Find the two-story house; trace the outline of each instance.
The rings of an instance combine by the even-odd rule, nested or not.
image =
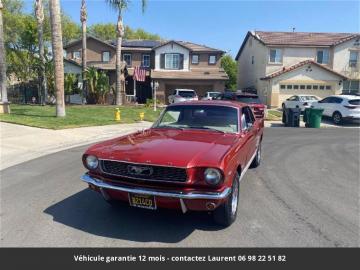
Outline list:
[[[235,59],[238,64],[238,74],[237,81],[238,89],[251,89],[256,90],[262,101],[270,107],[279,107],[286,98],[296,94],[312,94],[322,98],[332,94],[351,93],[359,93],[360,69],[359,61],[360,55],[360,34],[352,33],[316,33],[294,32],[277,32],[249,31],[246,36]]]
[[[179,41],[126,40],[122,42],[122,58],[127,64],[128,75],[125,80],[125,92],[127,96],[135,95],[138,102],[145,103],[147,98],[152,98],[153,94],[151,86],[152,81],[157,81],[159,86],[156,92],[157,98],[163,103],[167,103],[169,95],[177,88],[183,88],[194,89],[200,97],[207,91],[224,91],[225,87],[225,83],[228,79],[226,72],[220,67],[220,59],[224,52],[220,50],[189,42]],[[115,86],[116,72],[115,64],[116,50],[115,41],[104,41],[88,35],[87,42],[87,65],[96,67],[100,70],[106,71],[109,77],[111,85]],[[68,43],[64,48],[66,54],[66,58],[81,64],[81,39]],[[146,69],[146,80],[143,82],[138,81],[134,83],[133,76],[135,67],[142,67]]]

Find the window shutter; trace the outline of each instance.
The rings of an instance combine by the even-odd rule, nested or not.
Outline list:
[[[179,57],[179,68],[180,70],[184,69],[184,54],[180,54]]]
[[[161,69],[165,69],[165,54],[161,54],[160,57],[160,67]]]

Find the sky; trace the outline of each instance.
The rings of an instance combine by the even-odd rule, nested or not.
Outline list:
[[[133,28],[142,28],[150,32],[158,34],[165,39],[169,39],[189,41],[224,50],[233,56],[237,53],[248,30],[283,31],[291,31],[294,26],[296,31],[303,32],[360,32],[360,1],[254,1],[248,1],[234,0],[230,1],[200,0],[195,1],[191,0],[176,1],[172,0],[148,0],[146,11],[142,13],[140,0],[132,0],[129,8],[124,15],[124,23]],[[86,0],[88,12],[88,24],[113,22],[117,21],[117,13],[107,5],[105,0]],[[79,22],[81,0],[61,0],[61,7],[74,21]],[[30,11],[33,1],[26,0],[26,10]]]

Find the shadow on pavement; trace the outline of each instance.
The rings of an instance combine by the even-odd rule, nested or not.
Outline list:
[[[198,229],[212,231],[220,230],[221,228],[212,223],[212,219],[210,215],[206,213],[189,212],[185,214],[178,211],[159,209],[155,211],[131,207],[125,204],[120,204],[114,207],[107,204],[100,195],[88,189],[85,189],[47,208],[44,212],[53,216],[54,221],[94,235],[118,239],[141,242],[152,242],[177,243],[184,239],[194,231]]]

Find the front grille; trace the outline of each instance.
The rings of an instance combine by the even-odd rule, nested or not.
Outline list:
[[[182,168],[168,167],[158,166],[143,164],[138,164],[123,162],[114,161],[106,160],[101,160],[100,164],[103,172],[110,175],[128,178],[140,180],[162,181],[177,182],[185,182],[187,179],[186,169]],[[131,169],[136,169],[136,168],[140,168],[145,172],[140,174],[134,173],[130,173]],[[129,165],[131,168],[129,170]]]

